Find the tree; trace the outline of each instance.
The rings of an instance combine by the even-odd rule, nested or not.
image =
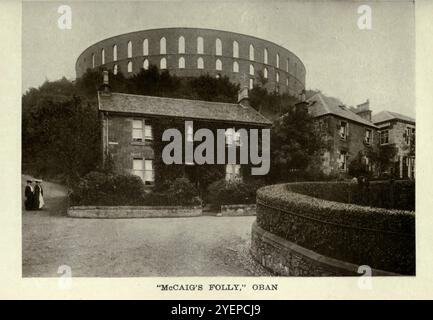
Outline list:
[[[322,143],[320,134],[315,125],[314,120],[308,113],[307,107],[301,104],[288,106],[289,111],[273,123],[271,138],[271,179],[275,181],[286,181],[291,180],[293,176],[300,177],[307,172],[310,165],[317,156],[321,149]]]
[[[371,159],[377,169],[379,176],[388,171],[390,167],[392,167],[396,155],[398,151],[394,144],[389,144],[385,145],[381,145],[375,150],[372,149],[368,151],[367,155],[369,159]]]

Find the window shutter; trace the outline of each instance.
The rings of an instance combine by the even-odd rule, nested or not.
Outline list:
[[[346,125],[346,137],[350,136],[349,135],[349,123],[347,120]]]

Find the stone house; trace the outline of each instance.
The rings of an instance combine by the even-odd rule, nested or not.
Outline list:
[[[104,73],[104,90],[98,92],[98,105],[101,124],[102,149],[104,162],[109,156],[112,160],[116,171],[120,173],[129,173],[139,176],[146,185],[153,186],[157,176],[155,162],[161,158],[160,150],[155,148],[162,136],[156,136],[155,131],[156,127],[160,128],[170,122],[185,123],[185,129],[183,133],[183,139],[195,143],[193,138],[194,132],[197,128],[209,128],[213,133],[217,129],[225,129],[225,142],[226,146],[234,144],[239,148],[239,141],[238,136],[234,135],[238,129],[260,129],[271,127],[271,122],[264,117],[249,105],[247,88],[242,88],[239,96],[238,103],[227,103],[137,95],[111,92],[108,85],[108,74]],[[225,164],[226,179],[240,178],[241,172],[241,164]],[[188,178],[188,171],[194,171],[195,167],[194,162],[189,163],[185,160],[185,174]],[[194,125],[187,127],[188,122]]]
[[[389,145],[393,145],[396,147],[397,151],[396,155],[394,159],[394,164],[390,166],[389,171],[390,174],[395,175],[401,178],[407,178],[411,179],[415,178],[415,156],[411,150],[411,144],[414,143],[415,131],[415,119],[409,117],[401,114],[389,111],[383,111],[373,116],[372,120],[378,128],[380,136],[380,146]]]
[[[372,162],[368,157],[368,151],[377,147],[379,141],[378,128],[371,120],[371,112],[368,101],[355,107],[346,107],[342,102],[335,98],[328,97],[319,92],[315,94],[302,103],[307,105],[308,111],[315,119],[324,141],[324,146],[321,157],[322,172],[328,175],[345,176],[347,175],[350,162],[358,156],[360,156],[368,171],[374,171],[374,166]]]

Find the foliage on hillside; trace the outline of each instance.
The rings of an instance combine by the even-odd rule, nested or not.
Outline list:
[[[70,81],[65,78],[55,81],[47,81],[38,88],[31,88],[22,96],[22,159],[24,172],[44,177],[58,178],[64,181],[77,181],[78,177],[97,169],[100,163],[100,130],[97,111],[97,91],[102,88],[102,70],[88,70],[83,76],[75,81]],[[110,72],[109,77],[111,90],[116,92],[167,97],[193,99],[221,102],[236,102],[239,89],[239,85],[232,84],[227,77],[216,78],[206,75],[195,78],[181,78],[171,75],[166,70],[161,72],[153,65],[147,70],[142,70],[137,74],[127,78],[120,71],[115,75]],[[250,91],[250,100],[253,107],[271,119],[276,119],[282,114],[287,112],[298,100],[285,94],[271,93],[260,87],[256,87]],[[302,122],[295,121],[293,131],[307,132],[311,126],[304,130]],[[211,182],[206,180],[201,183],[206,186]],[[284,139],[276,144],[283,143]]]

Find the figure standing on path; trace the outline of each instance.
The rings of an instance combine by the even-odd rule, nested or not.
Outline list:
[[[35,199],[34,204],[36,210],[39,210],[43,208],[44,204],[43,193],[43,189],[41,184],[42,180],[38,179],[36,179],[36,185],[34,189],[34,195]]]
[[[32,210],[34,205],[34,195],[33,184],[32,186],[33,181],[31,180],[27,180],[27,184],[25,188],[25,198],[26,198],[24,203],[25,205],[25,209],[28,210]]]

